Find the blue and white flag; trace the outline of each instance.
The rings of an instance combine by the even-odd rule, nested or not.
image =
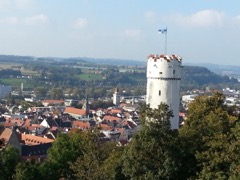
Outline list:
[[[158,32],[163,34],[166,33],[167,33],[167,28],[165,29],[159,29]]]

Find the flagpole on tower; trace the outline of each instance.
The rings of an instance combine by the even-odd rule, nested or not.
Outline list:
[[[166,56],[167,50],[167,27],[164,29],[160,29],[158,30],[160,33],[165,35],[165,40],[164,49],[164,53]]]
[[[166,27],[165,40],[165,56],[167,53],[167,29]]]

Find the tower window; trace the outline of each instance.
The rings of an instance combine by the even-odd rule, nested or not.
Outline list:
[[[173,70],[173,74],[175,74],[175,70]]]
[[[159,96],[161,96],[161,90],[159,90]]]
[[[159,72],[159,74],[162,74],[162,72]]]

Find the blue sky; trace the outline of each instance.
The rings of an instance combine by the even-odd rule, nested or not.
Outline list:
[[[210,63],[221,64],[240,65],[238,53],[240,46],[240,0],[202,0],[195,1],[185,0],[173,0],[171,1],[161,0],[58,0],[0,0],[0,54],[63,57],[79,57],[112,58],[129,59],[145,61],[149,54],[160,54],[164,53],[164,35],[158,33],[158,29],[168,27],[167,40],[167,54],[177,54],[183,57],[183,62],[200,63]]]

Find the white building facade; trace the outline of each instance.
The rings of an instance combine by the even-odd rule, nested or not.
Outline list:
[[[149,55],[147,63],[147,87],[146,104],[149,104],[152,109],[158,108],[161,102],[167,104],[172,111],[174,116],[171,120],[171,129],[179,129],[179,116],[180,94],[180,82],[181,78],[182,60],[181,56],[173,55]]]

